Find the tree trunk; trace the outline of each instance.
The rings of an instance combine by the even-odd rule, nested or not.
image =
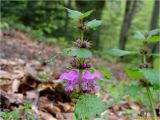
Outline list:
[[[97,19],[101,19],[102,14],[105,4],[105,0],[97,1],[90,0],[84,1],[76,0],[76,5],[79,10],[83,12],[87,12],[86,11],[95,9],[94,13],[90,16],[88,20]],[[96,32],[90,31],[89,30],[85,39],[90,39],[88,40],[93,42],[92,45],[93,43],[93,48],[97,49],[96,50],[100,49],[100,29],[97,29]]]
[[[126,41],[127,43],[128,34],[131,24],[133,18],[136,12],[136,11],[138,0],[133,1],[129,0],[126,0],[126,6],[124,16],[123,22],[121,28],[120,36],[119,43],[119,48],[123,50],[125,49]]]
[[[159,10],[160,6],[160,1],[159,0],[155,0],[154,2],[153,13],[152,11],[152,16],[150,24],[150,28],[149,29],[151,30],[156,29],[158,25],[158,21],[160,12]],[[150,49],[152,53],[154,53],[160,49],[159,46],[159,42],[155,43],[150,43],[148,46]],[[153,57],[151,57],[147,60],[150,62],[153,62]]]
[[[69,18],[67,10],[66,9],[66,14],[64,27],[65,29],[63,30],[68,31]],[[71,9],[71,0],[68,0],[66,7],[70,9]],[[67,31],[66,34],[68,34]]]
[[[159,9],[160,11],[160,1],[159,0],[155,0],[153,9],[151,22],[150,25],[150,30],[155,29],[158,25],[158,20],[160,12]]]

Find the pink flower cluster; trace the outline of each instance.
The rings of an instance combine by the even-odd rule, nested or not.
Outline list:
[[[71,92],[75,90],[76,91],[78,91],[78,89],[82,89],[84,91],[91,92],[93,90],[98,88],[97,84],[96,83],[96,79],[100,79],[101,80],[103,79],[103,75],[101,74],[97,71],[93,73],[92,73],[88,71],[84,71],[86,72],[82,73],[82,76],[78,74],[80,73],[77,72],[77,70],[71,70],[71,71],[64,73],[60,76],[61,81],[62,80],[65,80],[66,81],[66,85],[65,89],[66,91],[70,91]]]

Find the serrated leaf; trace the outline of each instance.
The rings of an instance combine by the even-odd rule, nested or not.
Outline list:
[[[139,71],[143,74],[145,79],[153,85],[154,84],[159,84],[160,82],[160,71],[155,69],[139,69]]]
[[[107,53],[108,54],[112,56],[116,56],[119,57],[127,55],[133,55],[137,54],[137,53],[133,51],[129,51],[117,49],[116,48],[114,49],[108,50]]]
[[[98,98],[97,97],[92,95],[87,94],[82,96],[81,95],[80,99],[75,106],[75,111],[74,113],[76,117],[78,120],[80,119],[85,120],[83,119],[89,118],[101,113],[102,112],[106,109],[106,105]]]
[[[92,54],[90,50],[83,48],[79,48],[77,49],[72,51],[69,53],[73,56],[76,56],[80,58],[88,58],[92,57]]]
[[[81,19],[85,18],[91,15],[93,11],[94,10],[89,10],[91,11],[88,11],[82,14],[84,15],[80,16],[80,20]]]
[[[78,11],[73,10],[66,8],[69,14],[69,17],[73,19],[79,19],[80,17],[80,16],[84,15],[84,14]]]
[[[152,43],[160,41],[160,36],[154,36],[149,38],[145,40],[143,41],[145,42]]]
[[[86,24],[88,27],[94,30],[96,30],[102,23],[102,21],[101,20],[97,20],[95,19],[91,21]]]
[[[139,31],[136,31],[136,32],[134,36],[136,39],[144,41],[142,40],[145,40],[145,38],[143,34]]]

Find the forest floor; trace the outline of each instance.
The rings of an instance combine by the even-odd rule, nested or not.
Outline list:
[[[9,112],[18,109],[20,110],[21,118],[23,120],[27,120],[25,113],[24,109],[20,109],[25,105],[25,101],[32,105],[31,108],[35,117],[38,120],[40,115],[42,120],[72,120],[73,118],[74,105],[77,100],[71,100],[68,94],[64,91],[63,87],[63,83],[58,79],[61,72],[68,66],[69,60],[66,56],[61,55],[56,58],[52,64],[48,64],[47,61],[50,57],[57,54],[61,52],[61,49],[56,45],[47,45],[43,43],[39,43],[32,40],[28,35],[18,31],[13,31],[9,34],[3,33],[1,31],[0,48],[0,83],[1,111],[5,112]],[[139,113],[141,108],[138,104],[131,102],[126,102],[122,104],[117,103],[112,106],[108,109],[102,113],[100,117],[109,116],[109,120],[135,120],[129,116],[124,114],[126,110],[131,109]],[[108,65],[114,72],[114,80],[127,79],[127,76],[121,71],[122,65],[120,64],[108,64]],[[110,95],[106,92],[102,91],[97,93],[97,94],[103,101],[107,103],[110,99]],[[107,66],[106,62],[97,58],[92,61]]]

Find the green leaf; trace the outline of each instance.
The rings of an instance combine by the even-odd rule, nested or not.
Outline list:
[[[81,17],[80,15],[80,19],[86,18],[87,17],[91,15],[94,10],[92,10],[85,12]]]
[[[70,95],[71,99],[76,99],[74,98],[78,99],[80,95],[77,93],[73,93]]]
[[[153,85],[154,84],[159,84],[160,82],[160,71],[155,69],[139,69],[139,71],[143,74],[145,79]]]
[[[153,30],[152,30],[148,32],[149,36],[157,35],[160,34],[160,29],[155,29]]]
[[[142,88],[142,86],[138,85],[132,85],[130,86],[125,89],[125,93],[130,95],[133,96],[137,95],[137,94]]]
[[[99,71],[105,78],[110,79],[111,79],[111,76],[109,72],[106,68],[107,67],[101,67],[99,70]]]
[[[94,20],[91,21],[86,24],[88,27],[94,30],[96,30],[102,23],[102,21],[94,19]]]
[[[145,41],[145,37],[144,36],[140,31],[136,31],[135,35],[134,36],[135,38],[143,41],[144,39]]]
[[[76,56],[80,58],[88,58],[92,57],[92,53],[87,49],[83,48],[79,48],[77,49],[72,51],[69,53],[73,56]]]
[[[63,49],[62,53],[66,53],[65,54],[70,52],[70,50],[71,52],[73,48],[66,48],[64,49]]]
[[[83,14],[84,16],[84,14],[78,11],[73,10],[66,8],[69,14],[69,17],[73,19],[79,19]]]
[[[133,51],[129,51],[117,49],[115,48],[116,49],[112,49],[108,51],[107,50],[107,54],[112,55],[110,56],[115,56],[119,57],[127,55],[133,55],[137,54],[137,53]]]
[[[158,53],[152,53],[151,55],[156,57],[160,57],[160,54]]]
[[[92,95],[87,94],[82,96],[81,95],[80,99],[75,106],[75,111],[74,113],[75,115],[78,120],[82,120],[80,119],[85,120],[87,118],[89,118],[101,113],[102,112],[106,109],[106,105],[98,98],[97,97]]]
[[[143,41],[147,42],[152,43],[160,41],[160,36],[154,36],[149,38]]]
[[[133,69],[125,68],[125,71],[129,77],[129,78],[134,80],[137,79],[143,78],[143,74],[139,72],[139,69]]]
[[[144,78],[153,85],[154,84],[159,84],[160,82],[160,71],[156,69],[127,69],[125,70],[127,74],[128,74],[131,79],[137,79]]]

